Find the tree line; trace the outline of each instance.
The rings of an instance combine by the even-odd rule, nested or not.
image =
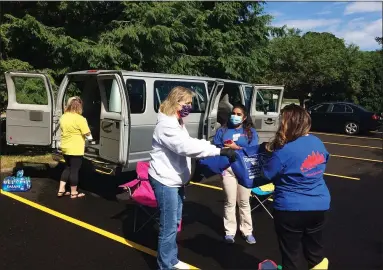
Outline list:
[[[31,71],[36,70],[46,72],[50,75],[52,83],[56,88],[66,72],[91,69],[118,69],[202,76],[239,80],[254,83],[285,84],[287,98],[298,98],[302,104],[308,97],[313,102],[334,100],[351,101],[362,105],[371,110],[383,111],[383,73],[382,50],[370,51],[361,51],[356,45],[347,45],[345,41],[329,33],[308,32],[304,34],[298,29],[290,29],[286,27],[275,27],[271,26],[272,16],[264,12],[264,2],[185,2],[97,2],[93,1],[29,2],[14,2],[1,2],[1,15],[0,38],[1,45],[0,78],[0,111],[4,111],[7,96],[3,72],[11,70]],[[382,43],[381,37],[377,37],[376,41]]]

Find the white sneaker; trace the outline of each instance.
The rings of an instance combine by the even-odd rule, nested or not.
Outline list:
[[[173,266],[174,269],[191,269],[189,265],[183,262],[179,261],[176,265]]]

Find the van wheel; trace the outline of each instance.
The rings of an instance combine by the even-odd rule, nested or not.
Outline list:
[[[351,135],[355,135],[359,133],[359,124],[355,122],[347,122],[344,127],[344,130],[346,134]]]

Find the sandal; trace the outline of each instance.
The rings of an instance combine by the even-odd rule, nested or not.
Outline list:
[[[70,195],[71,199],[80,198],[84,197],[86,195],[83,193],[76,192],[78,193],[73,193],[75,194],[71,193]]]
[[[60,191],[57,193],[57,197],[61,198],[62,197],[70,195],[70,192],[68,191]]]

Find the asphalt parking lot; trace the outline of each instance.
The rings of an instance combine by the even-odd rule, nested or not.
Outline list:
[[[155,268],[155,255],[157,236],[156,224],[148,224],[141,231],[133,233],[134,206],[116,202],[115,197],[117,184],[131,180],[130,175],[117,179],[107,176],[82,172],[81,187],[87,194],[86,198],[72,200],[68,198],[56,198],[56,189],[62,167],[47,170],[26,169],[25,174],[32,177],[32,188],[29,192],[13,194],[3,193],[0,197],[1,232],[0,244],[0,269],[25,269],[30,267],[42,269],[48,269],[54,265],[55,269],[151,269]],[[316,134],[322,139],[331,155],[325,178],[332,196],[332,202],[326,232],[326,253],[330,261],[330,269],[383,269],[383,223],[382,210],[383,200],[381,196],[383,188],[383,141],[381,133],[360,137],[352,137],[335,134]],[[223,228],[222,220],[223,204],[223,193],[219,188],[221,183],[215,179],[200,185],[191,185],[187,188],[182,231],[179,238],[179,256],[182,261],[201,269],[257,269],[258,263],[266,258],[281,262],[272,220],[263,210],[253,212],[254,228],[257,244],[250,246],[238,237],[235,245],[227,246],[222,242]]]

